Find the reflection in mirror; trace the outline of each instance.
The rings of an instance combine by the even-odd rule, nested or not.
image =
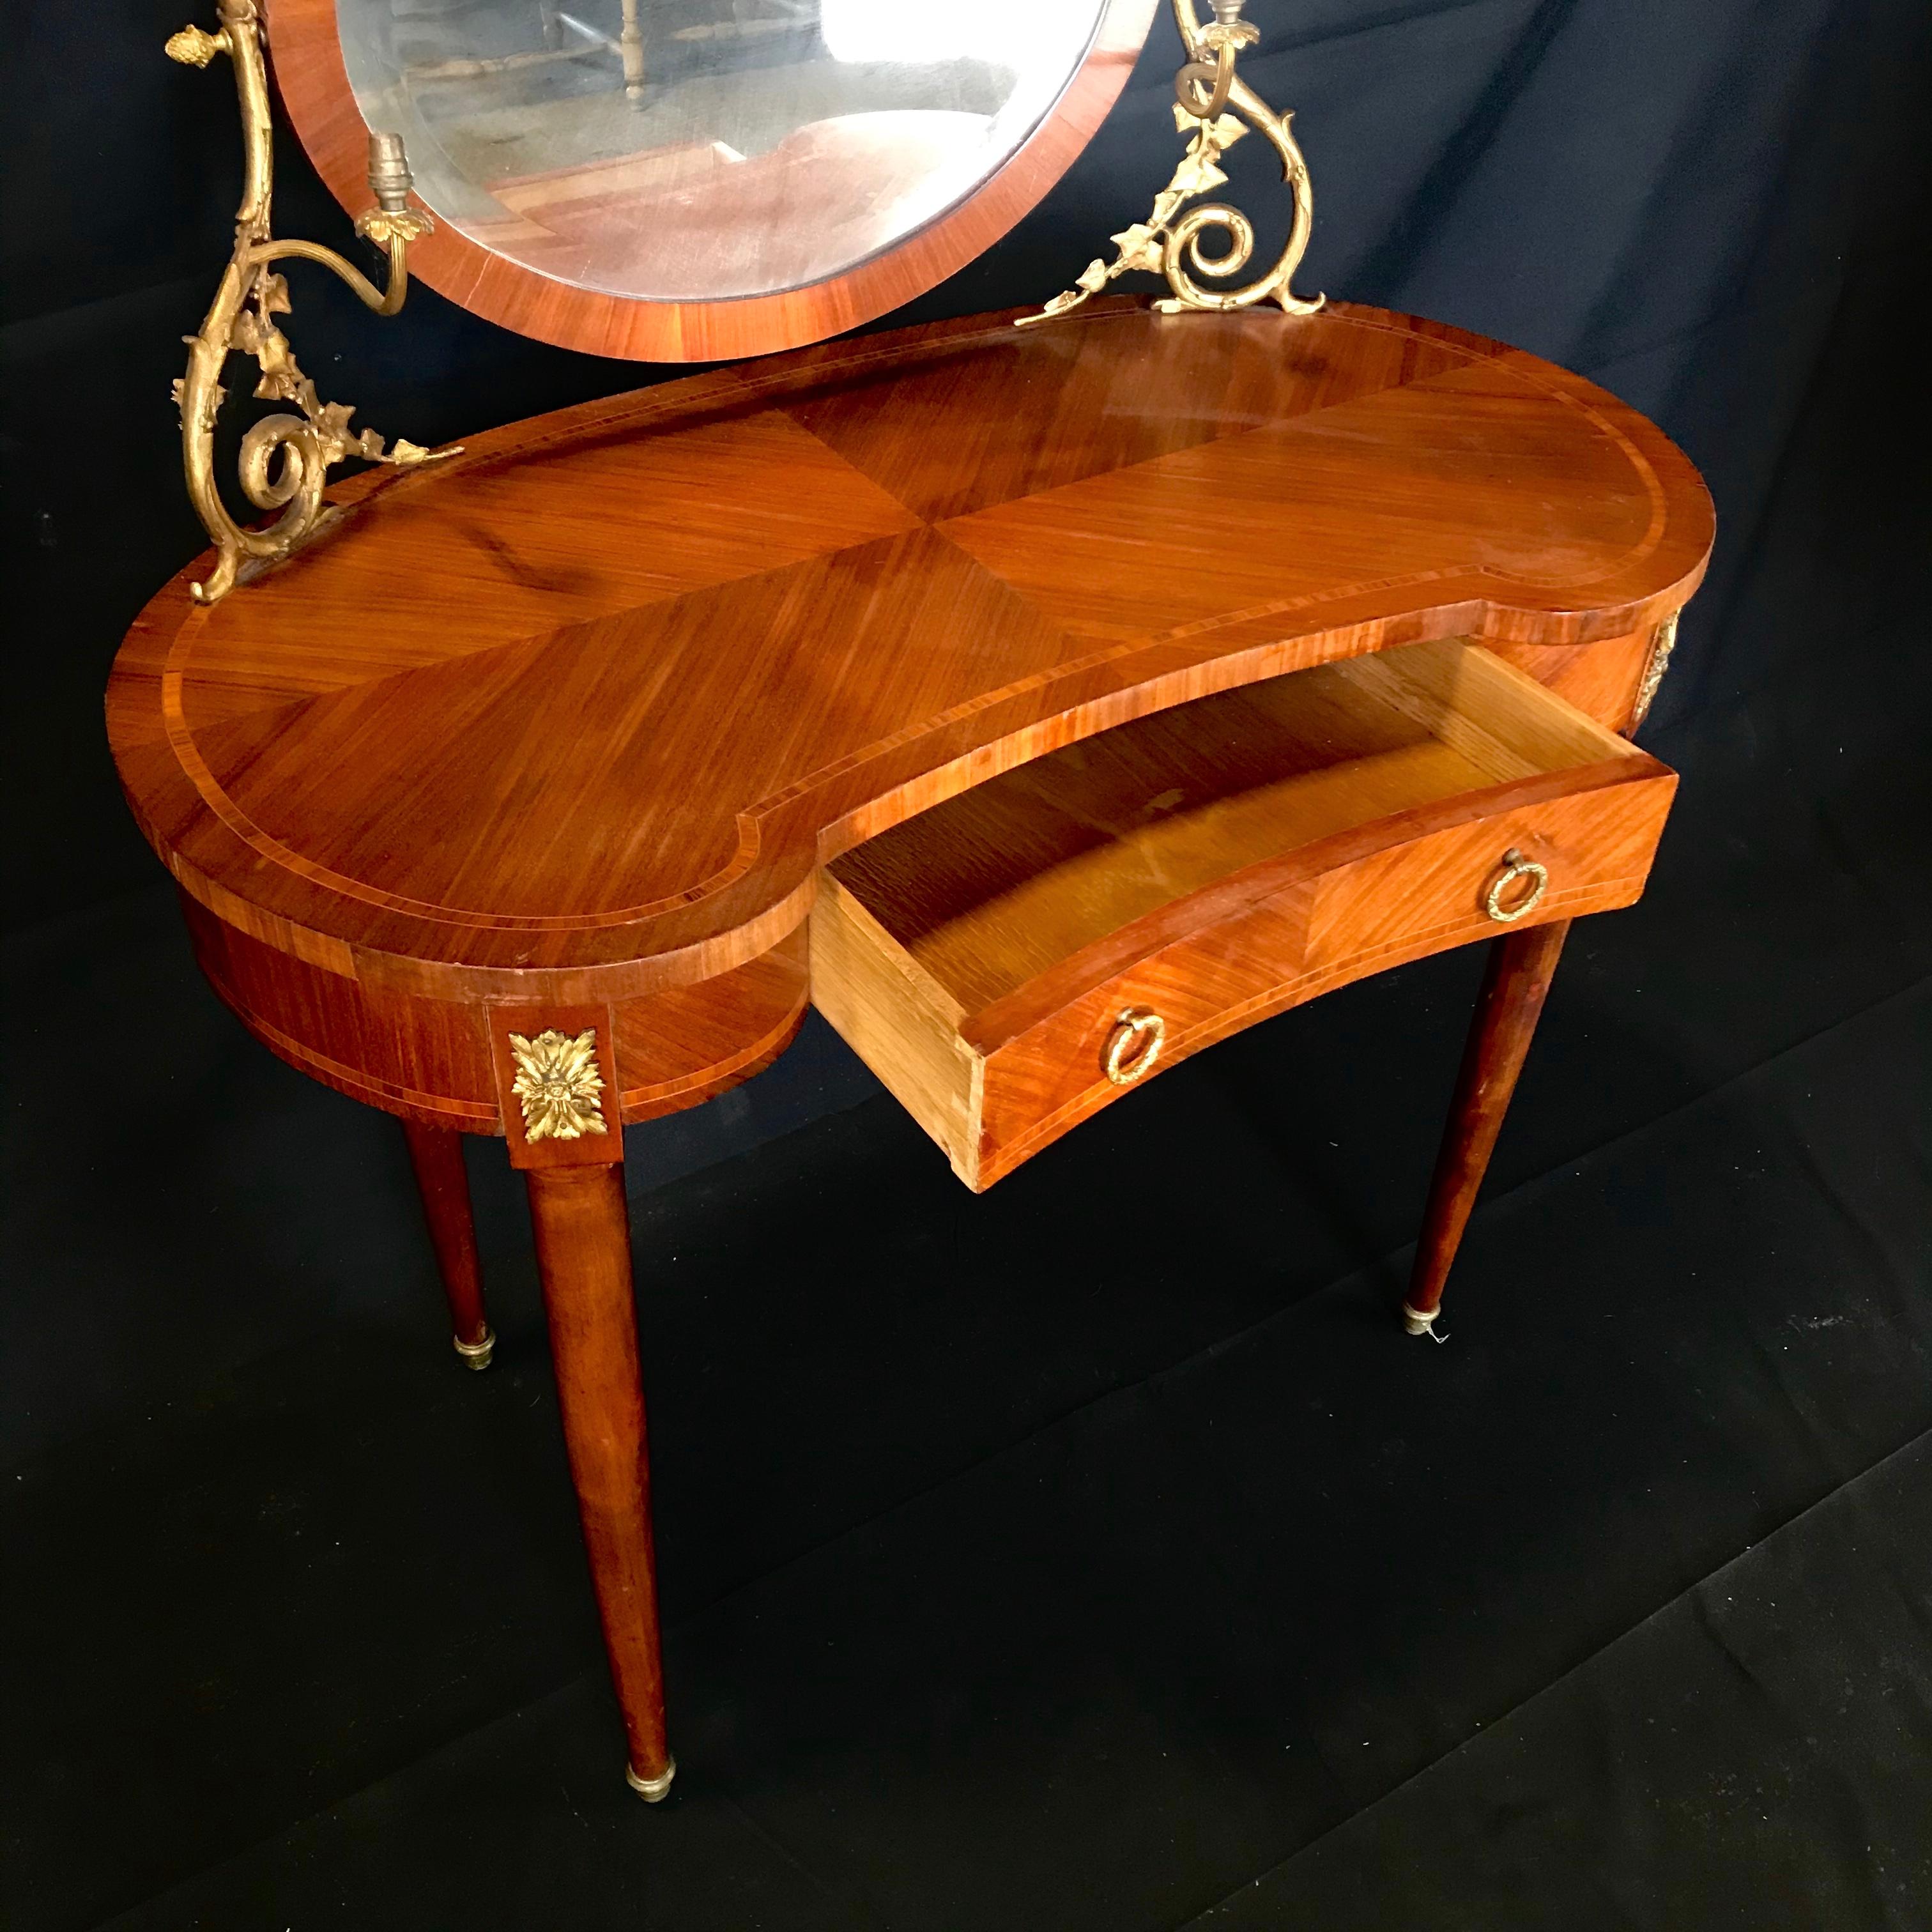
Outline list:
[[[341,44],[358,104],[371,130],[401,133],[423,203],[482,246],[564,282],[615,294],[664,301],[703,301],[776,293],[839,274],[928,224],[996,172],[1042,119],[1082,64],[1104,11],[1104,0],[337,0]]]

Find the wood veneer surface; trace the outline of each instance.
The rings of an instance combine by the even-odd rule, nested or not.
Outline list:
[[[1123,1092],[1107,1058],[1129,1015],[1159,1022],[1160,1046],[1142,1071],[1160,1072],[1259,1018],[1404,958],[1509,929],[1509,918],[1554,922],[1630,903],[1641,891],[1676,782],[1668,770],[1490,651],[1450,638],[1340,661],[1172,709],[1008,772],[877,837],[828,866],[810,920],[813,1002],[939,1143],[967,1185],[981,1190]],[[1492,912],[1487,896],[1518,856],[1541,870],[1534,894],[1518,879],[1514,914]]]
[[[617,1000],[708,977],[763,953],[802,919],[818,867],[860,841],[1000,771],[1136,717],[1288,670],[1421,638],[1464,634],[1569,676],[1592,651],[1634,678],[1638,639],[1696,588],[1712,538],[1710,502],[1689,463],[1652,425],[1584,380],[1496,343],[1377,310],[1163,317],[1123,300],[1025,332],[994,316],[812,349],[487,434],[448,464],[355,479],[338,494],[353,510],[327,541],[208,610],[189,601],[185,572],[142,614],[118,658],[108,703],[113,749],[137,819],[190,896],[260,943],[391,995]]]
[[[1502,678],[1468,695],[1454,689],[1465,648],[1452,643],[1406,646],[1375,658],[1342,662],[1195,701],[1064,748],[950,800],[844,855],[832,870],[967,1014],[979,1011],[1129,922],[1248,868],[1342,832],[1512,779],[1602,760],[1616,742],[1504,710],[1492,695]]]

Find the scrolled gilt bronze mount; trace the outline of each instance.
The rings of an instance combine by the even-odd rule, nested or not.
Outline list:
[[[234,65],[244,135],[244,178],[232,255],[198,334],[184,338],[190,349],[186,374],[176,382],[188,491],[218,552],[216,570],[193,593],[203,604],[215,602],[242,579],[282,560],[323,530],[338,513],[326,508],[322,495],[328,470],[350,456],[406,467],[440,455],[400,438],[392,446],[373,430],[350,431],[350,406],[322,401],[273,318],[291,310],[286,280],[271,265],[293,257],[328,267],[379,315],[394,315],[407,293],[407,247],[433,229],[432,218],[406,203],[412,180],[400,136],[371,134],[368,178],[377,205],[357,219],[356,232],[388,253],[388,285],[380,290],[337,251],[304,241],[274,241],[270,232],[273,177],[272,130],[261,32],[255,0],[220,0],[220,30],[212,34],[192,26],[170,37],[165,50],[173,61],[202,68],[218,53],[227,53]],[[260,399],[295,403],[302,414],[275,414],[253,425],[243,438],[238,469],[243,493],[258,508],[282,513],[264,528],[244,527],[230,514],[214,483],[212,445],[214,424],[226,392],[219,378],[228,356],[236,352],[255,357],[262,372],[253,393]]]
[[[1681,613],[1674,613],[1657,627],[1626,730],[1628,735],[1634,735],[1646,718],[1667,670],[1677,640]]]
[[[1292,293],[1292,280],[1306,250],[1312,226],[1312,188],[1306,164],[1291,130],[1292,113],[1276,114],[1235,73],[1238,53],[1258,40],[1258,29],[1241,18],[1246,0],[1212,0],[1214,19],[1204,24],[1192,0],[1171,0],[1187,58],[1175,75],[1173,111],[1177,130],[1192,136],[1172,180],[1156,198],[1149,218],[1109,236],[1118,250],[1115,261],[1092,260],[1074,285],[1016,325],[1024,327],[1068,314],[1125,272],[1142,270],[1164,276],[1172,292],[1154,304],[1160,312],[1233,310],[1272,299],[1288,314],[1310,314],[1321,309],[1325,298],[1302,298]],[[1207,202],[1180,214],[1183,205],[1228,181],[1220,158],[1252,128],[1263,134],[1279,157],[1294,207],[1289,236],[1280,254],[1267,272],[1238,286],[1207,287],[1196,275],[1224,285],[1240,274],[1252,258],[1255,236],[1249,218],[1228,203]],[[1217,229],[1228,237],[1228,248],[1217,256],[1203,253],[1202,237]]]

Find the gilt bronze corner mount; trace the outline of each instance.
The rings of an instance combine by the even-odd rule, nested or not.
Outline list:
[[[333,520],[322,497],[328,469],[350,456],[406,467],[442,454],[400,439],[390,446],[374,430],[350,431],[350,406],[322,402],[273,318],[290,311],[286,282],[272,265],[294,257],[328,267],[376,314],[395,314],[407,293],[407,246],[433,230],[431,217],[406,203],[412,180],[400,136],[371,133],[369,179],[377,205],[357,220],[357,232],[388,253],[388,285],[380,290],[337,251],[302,241],[274,241],[271,232],[273,130],[256,0],[219,0],[220,30],[214,34],[192,26],[170,37],[165,51],[176,62],[203,68],[218,53],[227,54],[235,70],[244,137],[244,178],[232,255],[198,334],[184,338],[190,350],[186,374],[176,382],[188,492],[218,553],[216,570],[193,593],[203,604],[215,602],[240,580],[284,559]],[[262,372],[254,392],[259,399],[294,403],[302,413],[272,415],[252,426],[243,439],[238,470],[244,494],[260,509],[282,512],[263,528],[244,527],[230,514],[214,482],[214,426],[226,392],[219,378],[229,356],[235,352],[254,356]]]
[[[1681,613],[1673,613],[1657,627],[1647,657],[1625,735],[1632,736],[1646,720],[1669,667],[1676,644]]]
[[[590,1028],[572,1035],[550,1028],[530,1037],[511,1032],[507,1036],[515,1072],[512,1091],[520,1103],[526,1139],[532,1142],[548,1138],[568,1142],[586,1135],[602,1136],[609,1131],[602,1108],[605,1084],[599,1069],[596,1031]]]
[[[1306,164],[1291,130],[1292,113],[1276,114],[1235,74],[1238,53],[1258,40],[1258,29],[1241,18],[1245,0],[1212,0],[1214,20],[1204,22],[1194,0],[1171,0],[1186,58],[1175,76],[1173,112],[1177,130],[1192,136],[1172,180],[1156,199],[1150,218],[1110,236],[1118,254],[1111,264],[1096,257],[1070,288],[1017,324],[1028,327],[1076,309],[1123,273],[1143,270],[1164,276],[1172,293],[1154,304],[1161,312],[1234,310],[1270,299],[1289,314],[1310,314],[1320,309],[1325,298],[1302,298],[1293,294],[1291,281],[1306,250],[1312,226],[1312,188]],[[1208,202],[1180,213],[1185,203],[1227,182],[1220,158],[1252,129],[1262,133],[1279,157],[1294,210],[1286,244],[1270,267],[1246,283],[1227,286],[1248,266],[1256,238],[1249,218],[1228,203]],[[1202,252],[1202,238],[1216,230],[1227,237],[1226,250],[1213,256]]]

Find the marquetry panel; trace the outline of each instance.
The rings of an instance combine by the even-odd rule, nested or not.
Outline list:
[[[993,316],[811,349],[484,434],[449,463],[346,483],[340,526],[288,566],[203,610],[171,584],[130,632],[109,697],[110,734],[136,818],[195,902],[248,941],[383,998],[614,1007],[709,982],[770,955],[805,919],[818,866],[909,817],[1028,760],[1205,694],[1433,636],[1484,638],[1605,722],[1624,722],[1644,640],[1694,589],[1711,542],[1710,504],[1690,466],[1647,423],[1582,380],[1478,337],[1375,310],[1164,317],[1116,299],[1025,333]],[[710,1061],[622,1075],[641,1106],[676,1104],[779,1042],[797,1006],[776,989]],[[401,1106],[424,1071],[312,1048]],[[491,1086],[424,1085],[460,1108],[494,1107]]]
[[[199,962],[218,994],[256,1036],[301,1070],[356,1098],[426,1124],[486,1133],[502,1131],[501,1095],[516,1070],[494,1057],[496,1036],[519,1026],[539,1032],[574,1017],[602,1030],[608,1043],[598,1050],[617,1118],[627,1125],[691,1106],[739,1084],[770,1063],[796,1034],[808,1000],[806,933],[800,926],[765,954],[712,979],[593,1008],[430,998],[301,960],[217,917],[184,892],[182,900]]]
[[[1306,331],[1284,338],[1274,312],[1251,311],[1221,319],[1208,332],[1190,328],[1191,315],[1152,318],[1139,356],[1124,361],[1104,334],[1043,327],[1024,332],[1000,355],[967,363],[946,355],[910,364],[894,382],[889,414],[868,388],[837,390],[790,405],[789,413],[896,498],[932,522],[1017,500],[1294,417],[1328,409],[1462,366],[1475,351],[1407,330]]]

